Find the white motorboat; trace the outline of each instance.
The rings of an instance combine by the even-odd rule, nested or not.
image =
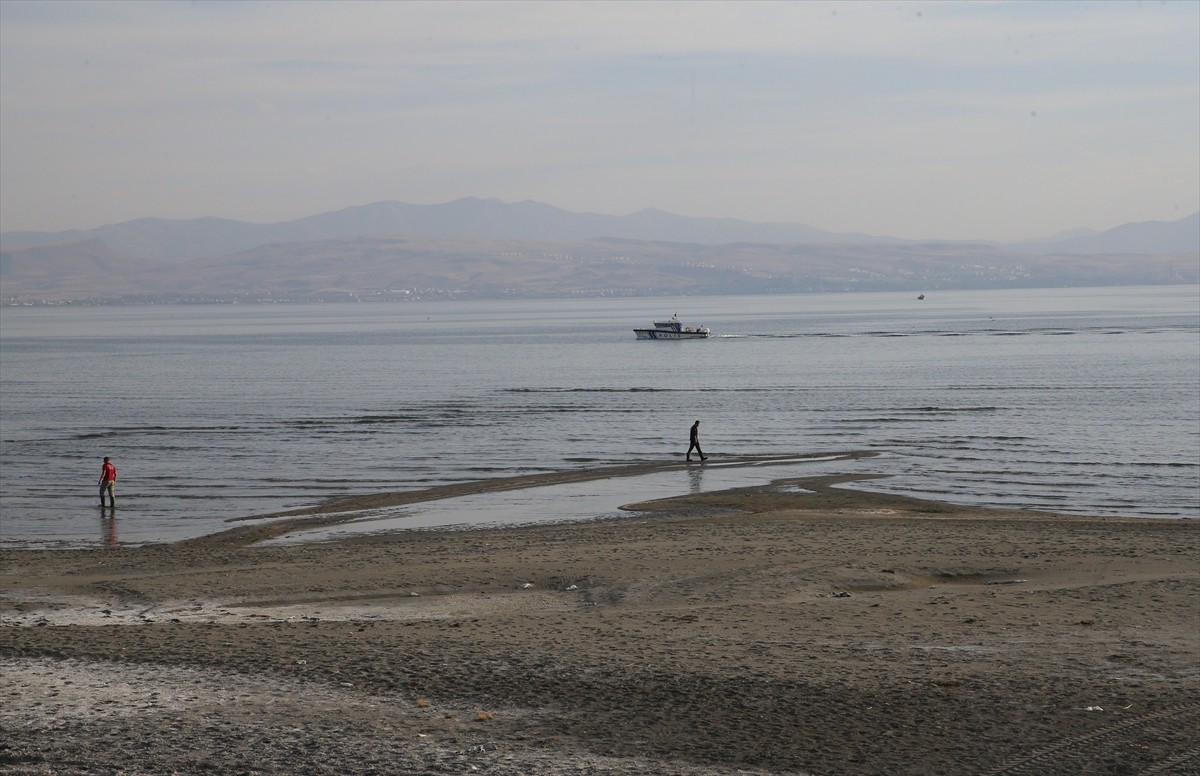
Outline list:
[[[634,328],[637,339],[667,340],[701,339],[710,337],[710,330],[706,327],[684,327],[676,315],[667,321],[655,321],[652,328]]]

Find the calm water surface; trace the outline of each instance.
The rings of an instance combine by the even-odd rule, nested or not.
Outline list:
[[[1200,288],[1174,287],[938,293],[921,302],[906,294],[867,294],[334,305],[0,308],[0,542],[90,546],[104,540],[94,486],[104,454],[118,463],[119,541],[173,540],[220,530],[226,518],[313,504],[334,496],[411,489],[481,478],[642,461],[682,459],[691,422],[700,418],[705,451],[712,457],[875,451],[878,457],[836,463],[836,471],[890,474],[867,487],[959,502],[1083,513],[1200,517]],[[631,329],[677,312],[685,323],[711,326],[712,340],[684,342],[636,341]],[[827,464],[799,464],[779,477],[829,471]],[[639,485],[626,482],[623,492],[637,498]],[[720,476],[702,487],[731,486]],[[680,473],[679,493],[694,484]]]

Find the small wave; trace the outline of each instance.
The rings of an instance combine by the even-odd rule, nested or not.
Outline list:
[[[608,388],[600,387],[543,387],[535,388],[526,387],[522,388],[504,388],[501,392],[522,394],[553,393],[664,393],[685,391],[694,389],[659,388],[643,387]]]
[[[86,432],[71,437],[78,440],[103,439],[110,439],[117,437],[187,434],[225,433],[242,433],[261,430],[256,426],[197,426],[175,427],[150,426],[146,427],[126,427],[98,432]]]
[[[951,440],[944,441],[953,441],[961,443],[971,443],[982,442],[986,443],[999,442],[1006,443],[1035,441],[1031,437],[1021,436],[987,435],[965,435],[955,437]]]
[[[929,422],[931,418],[917,417],[889,416],[883,416],[879,417],[859,417],[847,419],[844,428],[872,428],[882,424],[891,424],[906,423],[917,424]],[[868,425],[858,425],[860,424],[870,424]]]
[[[799,389],[790,386],[762,387],[706,387],[684,388],[625,387],[619,388],[585,387],[503,388],[499,392],[503,393],[534,394],[615,394],[638,393],[702,393],[706,394],[725,393],[743,394],[780,392],[793,393]]]
[[[362,416],[355,418],[346,419],[340,423],[333,421],[328,421],[326,425],[340,425],[346,423],[357,425],[384,424],[388,424],[404,422],[413,420],[414,416],[405,414],[406,415],[380,415]]]
[[[980,412],[994,412],[999,411],[1004,408],[987,405],[981,406],[945,406],[929,405],[927,406],[905,407],[897,408],[898,411],[926,414],[950,414]]]

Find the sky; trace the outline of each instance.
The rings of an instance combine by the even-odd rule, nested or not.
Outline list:
[[[430,205],[469,196],[538,201],[571,211],[623,215],[652,207],[686,216],[801,223],[822,229],[908,238],[1014,240],[1149,220],[1174,221],[1200,210],[1200,0],[849,2],[569,2],[355,2],[137,2],[0,0],[0,231],[84,229],[146,217],[183,219],[213,216],[267,224],[384,200]]]

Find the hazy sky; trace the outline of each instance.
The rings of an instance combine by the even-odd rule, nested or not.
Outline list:
[[[1200,1],[1030,2],[131,2],[0,2],[0,230],[88,228],[147,216],[275,222],[381,200],[436,204],[466,196],[539,201],[574,211],[626,214],[649,206],[686,215],[805,223],[822,229],[907,237],[1016,239],[1145,220],[1176,220],[1200,208]]]

